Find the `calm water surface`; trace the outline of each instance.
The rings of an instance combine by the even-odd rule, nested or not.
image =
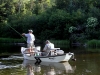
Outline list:
[[[72,64],[73,64],[73,63],[76,65],[76,69],[74,74],[72,75],[100,75],[100,66],[99,68],[100,64],[100,57],[99,59],[100,55],[100,54],[95,53],[91,53],[89,54],[80,54],[76,55],[77,61],[75,63],[73,62],[69,63]]]
[[[100,75],[100,54],[98,53],[99,54],[95,53],[83,53],[85,54],[79,53],[81,54],[75,54],[75,58],[78,60],[74,61],[70,60],[69,62],[59,63],[49,63],[43,62],[39,64],[35,64],[35,61],[23,60],[22,58],[22,60],[14,58],[14,60],[12,57],[8,58],[4,58],[0,59],[0,75]]]

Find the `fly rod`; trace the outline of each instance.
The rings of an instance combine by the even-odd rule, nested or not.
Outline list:
[[[8,26],[21,36],[24,40],[25,42],[26,40],[25,39],[21,34],[8,24],[7,23]]]

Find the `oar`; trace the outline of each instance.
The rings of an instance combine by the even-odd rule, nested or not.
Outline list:
[[[24,39],[25,42],[26,40],[21,34],[8,24],[7,25],[11,28],[17,33]]]

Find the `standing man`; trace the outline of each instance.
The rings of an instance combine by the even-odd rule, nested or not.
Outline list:
[[[21,34],[26,37],[27,37],[27,47],[29,48],[29,52],[33,52],[32,51],[34,45],[35,37],[32,33],[34,32],[31,30],[27,30],[30,32],[26,34],[25,33]]]

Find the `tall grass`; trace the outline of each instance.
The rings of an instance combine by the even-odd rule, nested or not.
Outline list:
[[[69,46],[69,41],[67,40],[49,40],[56,45],[54,46],[57,47],[64,47],[69,48],[70,44]],[[8,38],[0,38],[0,43],[21,43],[25,42],[23,38],[22,39],[18,39]]]
[[[89,40],[87,43],[87,45],[88,51],[95,52],[100,52],[100,40],[98,40],[92,39],[94,40]]]
[[[20,43],[25,42],[23,38],[22,39],[18,39],[8,38],[0,38],[0,43]]]
[[[56,45],[55,46],[55,47],[59,47],[68,48],[70,47],[69,41],[67,40],[49,40]]]

